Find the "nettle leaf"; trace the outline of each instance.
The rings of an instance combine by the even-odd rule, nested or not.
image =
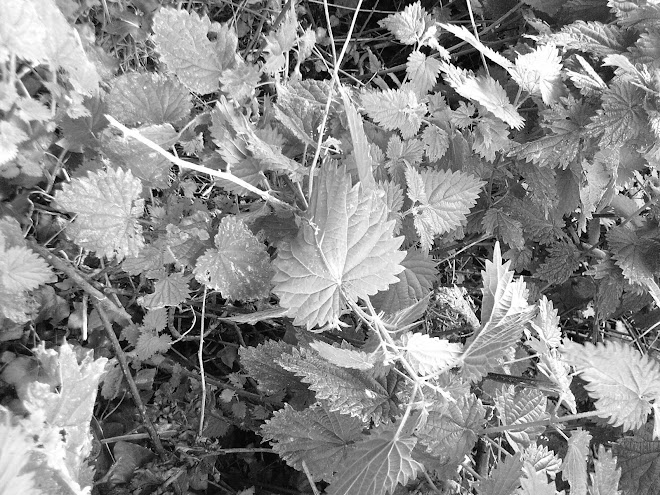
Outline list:
[[[362,104],[370,118],[387,130],[399,130],[404,138],[410,138],[416,135],[421,126],[422,118],[427,114],[427,108],[425,103],[419,101],[416,94],[411,90],[401,88],[397,90],[389,89],[385,91],[368,91],[362,95]]]
[[[620,495],[618,488],[621,475],[621,469],[617,467],[617,458],[613,457],[611,450],[606,450],[603,445],[599,445],[597,459],[594,459],[594,473],[590,475],[591,479],[591,493],[594,495]]]
[[[475,395],[471,394],[467,396],[461,396],[454,402],[449,402],[445,405],[439,405],[430,411],[426,423],[416,434],[422,444],[427,445],[427,450],[434,455],[441,456],[446,462],[458,464],[473,448],[478,438],[477,431],[482,426],[485,416],[485,410],[481,402]]]
[[[365,422],[372,420],[377,424],[388,421],[390,415],[396,412],[397,407],[392,400],[387,389],[382,383],[366,372],[354,369],[341,368],[330,363],[308,348],[293,349],[291,353],[284,353],[275,361],[286,370],[292,372],[301,377],[303,382],[310,384],[310,389],[315,391],[318,399],[327,401],[331,410],[361,418]]]
[[[586,21],[578,20],[562,28],[560,32],[551,34],[549,38],[553,43],[568,48],[595,54],[601,56],[623,53],[628,49],[621,28],[615,24],[605,24],[595,21]]]
[[[562,461],[554,452],[544,445],[538,445],[537,443],[533,443],[525,449],[522,455],[522,459],[525,463],[529,463],[536,472],[545,474],[551,478],[554,479],[561,469]]]
[[[435,125],[429,125],[422,131],[422,142],[424,146],[424,150],[430,162],[431,162],[441,159],[445,154],[449,148],[450,143],[449,136],[445,130]]]
[[[222,219],[214,240],[217,249],[208,249],[203,255],[198,258],[193,271],[197,280],[212,289],[220,291],[225,298],[244,301],[268,296],[270,289],[270,280],[271,276],[270,259],[264,244],[257,239],[242,221],[233,216],[227,216]]]
[[[549,106],[556,102],[565,89],[561,79],[562,64],[561,57],[556,47],[550,43],[536,48],[533,52],[518,56],[515,61],[515,65],[510,72],[513,78],[522,89],[535,96],[541,96],[544,103]]]
[[[504,242],[512,248],[521,249],[524,247],[525,241],[523,233],[522,223],[512,217],[501,208],[489,208],[483,218],[482,223],[486,233],[491,235],[497,232]]]
[[[239,101],[251,97],[260,81],[261,71],[257,65],[245,62],[239,58],[236,67],[223,70],[220,78],[222,91],[227,95],[231,95],[232,99]]]
[[[562,465],[562,469],[571,488],[571,493],[587,495],[587,464],[589,452],[589,446],[592,436],[587,432],[578,427],[578,430],[572,432],[568,442],[568,449]]]
[[[175,123],[187,117],[192,107],[190,93],[181,83],[166,76],[154,73],[126,73],[114,79],[111,90],[106,99],[109,113],[118,120],[126,125]]]
[[[464,26],[460,26],[446,23],[438,23],[439,27],[450,32],[462,40],[470,44],[486,57],[503,68],[509,70],[512,68],[513,64],[503,56],[485,45],[473,34]]]
[[[507,456],[504,460],[500,460],[487,478],[479,482],[477,486],[477,493],[480,495],[511,495],[520,485],[520,480],[523,464],[520,452]]]
[[[398,484],[405,485],[423,470],[423,466],[412,458],[412,452],[418,440],[413,437],[400,437],[396,434],[398,429],[396,425],[374,433],[367,438],[355,444],[352,451],[343,463],[344,469],[339,471],[335,476],[327,489],[327,495],[385,495],[389,493],[393,493]]]
[[[135,356],[138,360],[143,361],[149,359],[158,354],[162,355],[169,350],[172,344],[172,339],[170,335],[158,335],[148,330],[140,333],[134,351]]]
[[[625,436],[613,445],[613,452],[616,457],[616,462],[621,470],[621,477],[619,485],[625,494],[646,495],[655,495],[657,491],[657,481],[660,477],[660,441],[653,436],[653,427],[649,422],[636,432],[633,436]]]
[[[632,139],[647,130],[648,122],[647,114],[644,108],[645,95],[644,90],[631,82],[623,80],[616,80],[602,96],[602,108],[597,111],[597,115],[592,118],[592,122],[588,126],[588,130],[591,136],[600,136],[599,144],[602,149],[624,145],[628,140]]]
[[[406,73],[417,94],[421,97],[425,95],[432,89],[436,82],[440,71],[440,62],[436,59],[427,56],[419,50],[414,50],[408,57],[406,67]]]
[[[345,167],[335,168],[327,166],[322,170],[314,189],[313,196],[297,237],[292,242],[283,242],[278,249],[278,255],[273,264],[276,270],[273,292],[280,297],[280,305],[289,309],[295,325],[305,325],[309,330],[316,325],[337,324],[347,300],[353,301],[373,295],[399,280],[395,277],[405,269],[400,264],[406,255],[405,251],[397,251],[404,238],[392,236],[394,221],[387,221],[388,214],[387,207],[374,191],[365,194],[360,183],[352,187]]]
[[[608,231],[607,238],[616,265],[621,268],[626,279],[633,283],[643,285],[648,287],[655,283],[654,277],[656,273],[660,271],[660,265],[658,261],[658,254],[660,247],[660,236],[653,230],[646,232],[634,230],[624,226],[617,226]]]
[[[578,268],[580,259],[580,253],[572,242],[563,241],[559,241],[548,248],[549,255],[534,273],[534,276],[542,279],[554,284],[561,284],[570,278],[574,271]]]
[[[543,295],[538,303],[539,312],[531,323],[531,327],[536,331],[540,341],[544,343],[549,348],[557,348],[561,343],[561,337],[560,318],[558,314],[558,310],[554,308],[552,301]]]
[[[486,269],[482,274],[484,284],[481,315],[482,325],[481,329],[466,342],[465,350],[460,359],[462,363],[465,376],[472,381],[476,381],[490,371],[494,371],[503,355],[504,351],[512,347],[518,342],[525,324],[534,316],[536,310],[534,306],[529,306],[526,299],[527,294],[526,285],[522,278],[513,282],[513,272],[509,270],[510,262],[502,263],[499,241],[495,246],[492,262],[486,260]]]
[[[389,31],[402,43],[408,45],[412,45],[421,41],[424,34],[430,26],[433,26],[434,22],[432,18],[427,14],[420,1],[418,1],[405,7],[403,11],[392,14],[385,18],[379,21],[379,25]]]
[[[353,148],[353,152],[352,156],[354,157],[359,179],[365,191],[371,191],[375,189],[376,185],[372,169],[373,163],[370,153],[370,146],[364,128],[362,118],[356,109],[345,88],[340,85],[339,90],[344,105],[344,109],[350,132]]]
[[[511,104],[505,91],[498,81],[489,76],[485,75],[475,76],[470,72],[447,63],[441,63],[441,69],[445,75],[446,82],[452,86],[459,94],[465,98],[476,101],[498,118],[505,122],[511,127],[517,129],[521,129],[524,125],[524,120],[517,111],[515,107]]]
[[[320,356],[329,362],[339,367],[362,370],[372,369],[374,366],[374,355],[353,348],[350,344],[342,343],[341,347],[331,345],[321,341],[310,342],[310,346],[318,352]]]
[[[518,425],[547,419],[549,415],[546,411],[547,399],[541,391],[531,388],[525,388],[517,391],[513,385],[501,387],[496,394],[494,401],[502,425]],[[524,430],[508,431],[504,432],[515,451],[526,447],[545,431],[545,426],[528,427]]]
[[[138,221],[143,214],[144,200],[139,198],[142,191],[142,183],[128,171],[107,167],[107,171],[88,172],[86,178],[73,179],[70,183],[66,183],[55,195],[56,202],[64,210],[78,214],[75,220],[67,226],[67,232],[80,247],[94,251],[100,256],[121,260],[127,256],[137,257],[144,244],[142,228]]]
[[[487,116],[480,117],[474,130],[472,148],[481,156],[491,162],[495,160],[497,154],[509,149],[511,145],[509,138],[509,130],[506,124],[500,120]]]
[[[259,389],[270,394],[276,394],[290,390],[294,390],[299,392],[303,392],[307,390],[306,386],[302,384],[295,374],[281,367],[276,361],[284,354],[290,354],[295,350],[293,346],[282,341],[268,340],[267,341],[255,347],[240,347],[239,352],[241,365],[251,377],[257,381]]]
[[[422,299],[429,293],[437,277],[436,262],[425,252],[411,247],[406,254],[405,258],[401,263],[405,268],[403,272],[398,275],[399,281],[389,287],[387,291],[380,292],[371,298],[374,307],[387,313],[394,313],[409,306]]]
[[[429,336],[425,334],[418,333],[406,332],[401,337],[401,347],[404,353],[405,358],[418,375],[424,376],[444,371],[452,367],[462,350],[462,345],[457,343],[451,343],[447,340]]]
[[[26,247],[22,246],[15,246],[6,248],[7,243],[4,235],[0,231],[0,285],[9,290],[19,292],[27,291],[35,289],[43,284],[54,280],[54,275],[50,267],[44,259]]]
[[[589,343],[581,345],[566,340],[562,353],[567,362],[573,366],[583,379],[587,381],[585,387],[592,398],[596,399],[595,404],[600,417],[606,418],[615,426],[622,426],[625,431],[638,428],[646,423],[648,415],[651,411],[652,401],[660,402],[660,364],[654,359],[641,354],[630,345],[614,341],[594,345]]]
[[[174,73],[184,85],[192,91],[202,94],[212,93],[219,89],[222,70],[233,68],[236,64],[237,34],[229,26],[211,22],[206,15],[201,17],[195,12],[189,12],[183,9],[161,8],[153,17],[153,40],[162,59],[167,65],[168,70]],[[208,33],[216,33],[215,41],[209,41]]]
[[[576,159],[581,148],[591,114],[591,110],[584,102],[569,97],[561,100],[551,108],[541,112],[542,120],[541,126],[549,130],[548,134],[538,139],[516,146],[510,153],[542,167],[560,167],[565,169]]]
[[[31,464],[39,474],[37,493],[81,493],[91,490],[88,486],[81,490],[81,485],[92,481],[87,476],[89,468],[86,461],[92,450],[91,420],[100,379],[105,370],[106,358],[93,359],[93,350],[78,349],[82,355],[79,364],[76,350],[65,342],[57,351],[40,346],[34,352],[39,361],[39,381],[33,381],[18,393],[31,416],[22,423],[27,426],[33,442],[37,440],[42,446],[33,450]],[[4,475],[12,469],[11,461],[5,460]],[[57,485],[58,491],[52,489]]]
[[[154,288],[154,292],[145,296],[139,298],[138,301],[142,306],[148,309],[155,309],[178,305],[186,301],[190,296],[190,292],[187,279],[182,273],[173,273],[155,283]]]
[[[470,210],[474,205],[482,187],[485,183],[471,175],[460,172],[426,170],[421,173],[411,168],[406,174],[408,180],[409,196],[414,204],[412,210],[416,230],[421,240],[422,248],[427,251],[431,248],[435,236],[448,232],[462,224]]]
[[[295,13],[295,9],[287,9],[279,28],[275,31],[266,36],[266,45],[264,49],[265,58],[264,71],[272,75],[278,72],[284,68],[286,61],[286,55],[293,47],[296,40],[296,33],[297,21]]]
[[[274,451],[289,465],[298,470],[303,471],[302,461],[305,462],[315,481],[330,481],[333,474],[341,469],[354,443],[363,439],[362,431],[365,425],[360,419],[344,414],[336,413],[319,404],[300,411],[294,410],[289,404],[285,404],[285,408],[275,412],[272,418],[261,426],[263,439],[271,441]]]
[[[535,471],[533,466],[529,462],[525,462],[523,469],[524,476],[521,479],[521,488],[518,492],[519,495],[557,495],[554,482],[549,482],[546,475],[544,473]]]

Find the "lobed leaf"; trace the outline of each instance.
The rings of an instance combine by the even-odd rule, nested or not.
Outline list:
[[[276,270],[273,292],[279,296],[281,305],[289,309],[295,325],[305,325],[309,330],[316,325],[336,324],[347,301],[352,301],[372,295],[398,281],[396,276],[405,269],[400,264],[407,253],[397,250],[403,240],[392,236],[394,221],[387,221],[388,212],[386,206],[375,192],[364,193],[361,184],[352,187],[345,167],[337,168],[327,166],[322,171],[315,188],[311,203],[297,237],[293,241],[282,243],[278,250],[278,255],[273,264]]]

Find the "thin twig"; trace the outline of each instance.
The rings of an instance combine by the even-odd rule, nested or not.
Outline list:
[[[201,317],[199,341],[198,352],[198,359],[200,374],[202,394],[201,399],[201,404],[200,421],[198,433],[199,437],[202,437],[204,426],[205,415],[206,395],[206,377],[204,367],[203,357],[204,335],[204,331],[206,311],[207,285],[204,289],[202,304],[202,313]]]
[[[324,8],[328,25],[328,31],[332,48],[334,61],[334,69],[329,90],[328,97],[321,122],[318,129],[319,133],[314,157],[310,167],[309,176],[308,198],[311,201],[313,189],[314,176],[314,172],[319,160],[327,121],[330,111],[331,102],[334,96],[334,85],[339,82],[338,73],[350,42],[351,38],[363,0],[359,0],[348,31],[346,35],[346,40],[338,57],[336,55],[335,46],[328,8],[327,0],[324,0]]]
[[[111,342],[121,369],[128,384],[129,390],[144,424],[158,454],[162,459],[166,459],[167,453],[162,444],[159,436],[147,412],[146,407],[142,401],[138,388],[131,374],[127,358],[119,343],[107,314],[105,310],[101,304],[96,303],[96,308],[108,337]]]
[[[123,307],[118,306],[105,295],[97,289],[81,275],[77,269],[54,254],[49,250],[33,241],[28,241],[30,248],[42,256],[50,264],[56,269],[67,275],[69,279],[88,294],[94,298],[95,304],[99,305],[106,311],[112,315],[114,321],[123,326],[128,326],[133,325],[132,319]]]

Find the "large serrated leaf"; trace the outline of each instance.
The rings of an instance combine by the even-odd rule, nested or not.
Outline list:
[[[364,423],[358,418],[329,411],[326,407],[318,404],[301,411],[296,411],[286,403],[284,409],[277,411],[261,428],[265,440],[270,440],[274,451],[291,466],[302,472],[304,460],[315,481],[324,480],[329,481],[333,474],[341,469],[344,461],[354,443],[361,440]]]
[[[88,177],[73,180],[56,193],[55,198],[61,208],[77,214],[74,222],[67,227],[67,231],[80,247],[94,251],[100,256],[121,260],[128,255],[137,256],[144,243],[142,228],[137,221],[143,214],[144,200],[139,198],[142,191],[141,181],[128,172],[108,167],[106,171],[88,172]]]
[[[601,417],[606,418],[615,426],[622,426],[624,430],[637,429],[644,425],[651,410],[651,402],[660,400],[660,364],[654,359],[640,353],[630,345],[615,341],[610,341],[594,345],[590,343],[582,345],[566,341],[562,353],[567,362],[574,367],[583,379],[587,381],[585,388],[596,401],[595,405]]]
[[[282,243],[278,251],[278,256],[273,264],[277,271],[273,279],[275,286],[273,292],[279,296],[281,305],[289,309],[296,325],[305,325],[309,330],[316,325],[337,324],[343,308],[348,302],[372,295],[398,281],[396,275],[405,269],[400,264],[407,253],[397,250],[404,238],[392,238],[394,221],[387,221],[388,212],[386,206],[374,191],[365,194],[360,184],[351,188],[350,177],[344,168],[325,167],[315,185],[313,198],[297,237],[289,243]]]
[[[390,415],[396,413],[397,407],[393,401],[388,390],[382,383],[366,372],[354,369],[341,368],[332,364],[318,356],[315,352],[305,348],[293,349],[291,353],[282,354],[276,361],[284,369],[302,377],[302,381],[310,384],[310,389],[316,392],[317,399],[327,400],[330,410],[359,417],[364,421],[372,421],[376,424],[389,419]]]
[[[327,490],[327,495],[384,495],[388,493],[393,493],[398,484],[406,485],[410,479],[414,479],[424,467],[412,458],[412,451],[418,440],[413,437],[399,438],[396,434],[396,425],[371,436],[355,445],[354,449],[344,463],[345,468],[337,473]]]

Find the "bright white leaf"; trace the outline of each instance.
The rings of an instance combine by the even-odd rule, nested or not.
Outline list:
[[[487,75],[474,76],[472,73],[447,63],[441,63],[441,69],[445,74],[446,80],[459,94],[465,98],[473,100],[479,103],[485,108],[513,128],[520,129],[524,126],[524,120],[517,111],[515,107],[511,104],[505,91],[498,81]]]
[[[587,464],[589,453],[589,446],[592,436],[587,432],[578,427],[578,430],[573,431],[568,441],[568,449],[562,465],[562,470],[571,488],[570,494],[574,495],[587,495]]]
[[[32,290],[45,283],[53,280],[53,272],[45,260],[29,249],[22,246],[11,247],[5,251],[4,246],[4,242],[0,242],[0,282],[8,289],[19,291]]]
[[[474,47],[482,54],[505,69],[509,70],[513,64],[507,59],[498,53],[494,51],[485,45],[472,33],[464,26],[460,26],[444,23],[439,23],[438,25]]]
[[[440,71],[440,62],[436,59],[427,56],[418,50],[416,50],[409,55],[406,66],[406,73],[416,91],[419,96],[424,96],[432,89],[436,82]]]
[[[555,46],[551,44],[547,44],[536,48],[533,52],[518,56],[515,62],[515,66],[510,72],[513,78],[520,86],[524,90],[533,95],[541,96],[543,101],[546,105],[550,105],[557,101],[564,89],[561,76],[562,66],[561,59],[559,52]]]
[[[431,337],[425,334],[408,332],[401,336],[401,343],[405,358],[416,372],[420,375],[424,376],[443,371],[452,367],[462,350],[462,345],[458,343],[452,343],[445,339],[440,339],[436,337]]]
[[[280,297],[280,305],[289,309],[295,325],[306,325],[308,329],[328,323],[337,324],[348,299],[352,301],[372,295],[398,281],[396,276],[405,268],[400,264],[407,253],[398,250],[404,238],[392,236],[395,221],[387,221],[388,213],[385,203],[377,196],[376,192],[364,193],[361,184],[352,187],[345,168],[324,167],[315,186],[313,196],[297,236],[293,241],[283,243],[278,250],[278,255],[273,264],[277,271],[273,279],[275,287],[272,291]]]
[[[410,138],[416,135],[421,126],[422,119],[427,112],[426,105],[418,100],[417,96],[413,91],[405,89],[389,90],[379,92],[369,91],[362,95],[362,103],[368,115],[385,129],[390,130],[400,129],[403,138]]]
[[[392,14],[379,22],[379,25],[387,29],[402,43],[408,45],[412,45],[421,41],[425,32],[433,25],[433,19],[427,14],[420,1],[418,1],[405,7],[404,11]]]
[[[363,370],[372,369],[374,364],[372,356],[363,351],[355,349],[351,349],[349,345],[339,347],[331,345],[321,341],[310,342],[310,346],[317,351],[319,355],[331,363],[340,367]]]

